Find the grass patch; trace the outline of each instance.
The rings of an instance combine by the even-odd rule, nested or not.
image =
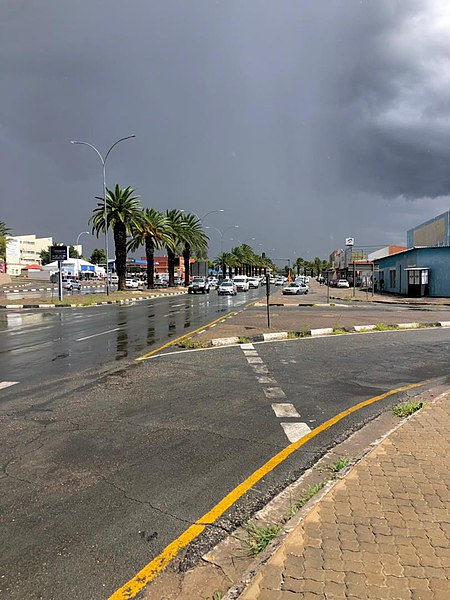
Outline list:
[[[239,336],[238,339],[237,343],[240,344],[245,344],[250,342],[250,339],[248,337],[244,336]]]
[[[260,527],[251,522],[248,522],[245,527],[247,537],[245,541],[246,551],[250,556],[258,556],[276,536],[279,532],[281,528],[281,524],[269,525]]]
[[[213,592],[211,596],[205,597],[204,600],[223,600],[224,597],[222,592],[218,590],[217,590]]]
[[[305,506],[309,500],[319,492],[328,482],[328,480],[319,483],[315,485],[310,487],[305,494],[305,495],[293,503],[290,509],[286,519],[287,520],[291,518],[296,514],[297,514],[299,510]]]
[[[298,337],[302,338],[309,337],[310,333],[310,329],[308,326],[304,326],[297,334],[297,338]]]
[[[394,415],[400,418],[404,418],[423,408],[424,404],[423,402],[407,401],[409,402],[400,403],[392,408]]]
[[[343,458],[339,458],[336,462],[326,466],[320,468],[319,471],[323,472],[325,471],[329,471],[335,474],[339,473],[341,471],[347,467],[350,462],[350,459],[342,457]]]
[[[297,332],[293,331],[289,331],[287,335],[287,339],[296,339],[300,336],[299,335]]]
[[[376,323],[375,330],[378,331],[384,331],[397,330],[399,329],[398,325],[391,325],[383,323],[378,323],[377,325]]]
[[[344,329],[339,327],[333,327],[333,329],[332,334],[337,335],[349,333]]]
[[[182,341],[177,345],[181,348],[188,349],[193,349],[206,348],[205,343],[198,341],[195,340],[191,338]]]

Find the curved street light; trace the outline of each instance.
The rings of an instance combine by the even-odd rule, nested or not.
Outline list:
[[[103,178],[104,213],[105,237],[106,268],[106,292],[109,296],[109,278],[108,237],[107,216],[106,193],[106,162],[109,155],[113,148],[122,141],[137,137],[135,134],[131,134],[131,135],[121,138],[111,145],[104,158],[99,150],[93,145],[85,141],[73,140],[70,141],[71,144],[76,144],[88,146],[96,152],[100,159],[102,164]]]
[[[80,232],[77,237],[76,246],[78,246],[80,237],[84,234],[90,235],[89,234],[91,233],[87,231],[83,231],[85,232]]]
[[[201,217],[195,212],[191,210],[180,209],[181,211],[182,212],[190,214],[188,213],[190,213],[197,217],[198,220],[202,223],[203,223],[203,220],[209,215],[215,213],[220,213],[224,212],[224,209],[221,209],[210,211],[205,214]]]
[[[226,230],[221,230],[215,227],[206,226],[205,229],[213,229],[217,231],[221,236],[221,250],[220,254],[223,254],[223,237],[226,232],[234,228],[239,228],[239,225],[234,225],[224,229]]]

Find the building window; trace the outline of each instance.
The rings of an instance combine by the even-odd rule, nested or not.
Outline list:
[[[396,287],[396,269],[391,269],[390,272],[390,287],[391,289]]]
[[[408,271],[408,281],[410,285],[420,285],[420,270],[412,270]]]

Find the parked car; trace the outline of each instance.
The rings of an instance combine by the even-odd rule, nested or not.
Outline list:
[[[236,286],[233,281],[229,280],[225,280],[220,283],[220,284],[217,289],[218,295],[235,295],[237,294],[237,290]]]
[[[309,290],[308,286],[307,285],[300,282],[292,282],[282,289],[282,294],[285,295],[296,294],[294,295],[304,294],[308,294]]]
[[[209,282],[203,277],[194,277],[189,285],[188,290],[188,294],[197,293],[209,293],[210,289],[209,286]]]
[[[114,284],[118,284],[119,279],[117,275],[118,274],[110,274],[109,277],[109,283]]]
[[[139,287],[139,281],[135,279],[127,278],[125,281],[125,285],[127,289],[138,289]]]
[[[345,279],[339,279],[336,284],[336,287],[339,288],[348,288],[350,287],[349,282]]]
[[[237,291],[248,291],[249,289],[249,284],[248,277],[244,275],[239,275],[234,277],[233,281],[236,287]]]
[[[80,291],[81,289],[81,284],[76,280],[70,279],[68,279],[63,282],[63,289],[69,291],[73,291],[75,290]]]
[[[260,284],[260,278],[255,276],[256,277],[250,277],[248,278],[249,288],[253,288],[255,289],[259,288]]]

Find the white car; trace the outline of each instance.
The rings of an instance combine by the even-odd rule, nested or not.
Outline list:
[[[223,280],[217,289],[218,295],[232,295],[232,296],[236,295],[237,291],[236,286],[231,280]]]
[[[125,281],[125,285],[127,289],[137,289],[139,288],[139,284],[138,280],[127,278]]]
[[[254,289],[259,288],[260,284],[260,278],[258,277],[249,277],[248,279],[249,287]]]
[[[308,286],[302,283],[298,282],[292,282],[287,286],[283,288],[282,293],[284,295],[293,295],[308,294],[309,290]]]
[[[249,289],[249,284],[248,277],[243,275],[241,276],[235,276],[233,280],[234,283],[236,287],[237,291],[248,291]]]
[[[345,279],[339,279],[337,282],[336,287],[339,288],[348,288],[350,287],[349,282]]]

